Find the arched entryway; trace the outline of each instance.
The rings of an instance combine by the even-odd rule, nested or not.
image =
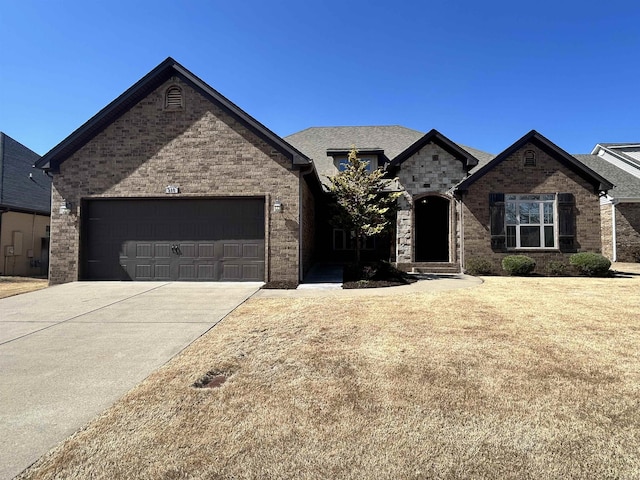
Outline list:
[[[416,199],[414,213],[415,217],[415,262],[449,262],[450,258],[449,240],[450,208],[450,200],[440,196],[431,195]]]

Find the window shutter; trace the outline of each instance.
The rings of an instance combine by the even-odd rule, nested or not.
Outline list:
[[[566,252],[576,252],[575,204],[575,198],[573,194],[569,193],[560,193],[558,196],[558,224],[559,246],[561,251]]]
[[[506,250],[505,214],[505,197],[504,193],[489,193],[490,217],[491,249],[502,251]]]

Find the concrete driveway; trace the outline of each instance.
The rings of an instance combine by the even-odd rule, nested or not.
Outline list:
[[[11,478],[19,473],[55,445],[77,430],[209,329],[258,290],[260,283],[76,282],[0,300],[0,479]]]

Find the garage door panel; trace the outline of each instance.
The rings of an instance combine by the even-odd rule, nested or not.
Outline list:
[[[89,279],[178,280],[264,280],[264,199],[232,199],[146,200],[132,199],[128,200],[93,200],[86,203],[83,211],[83,250],[84,254],[83,277]]]
[[[171,244],[167,243],[157,243],[156,241],[155,246],[155,255],[154,255],[156,259],[161,258],[170,258],[171,254]]]
[[[171,268],[170,264],[161,263],[161,264],[156,263],[154,270],[154,280],[171,280]]]

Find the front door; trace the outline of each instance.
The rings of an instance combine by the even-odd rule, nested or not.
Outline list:
[[[449,245],[450,203],[448,199],[437,196],[427,196],[416,201],[415,206],[415,262],[449,262],[450,258]]]

